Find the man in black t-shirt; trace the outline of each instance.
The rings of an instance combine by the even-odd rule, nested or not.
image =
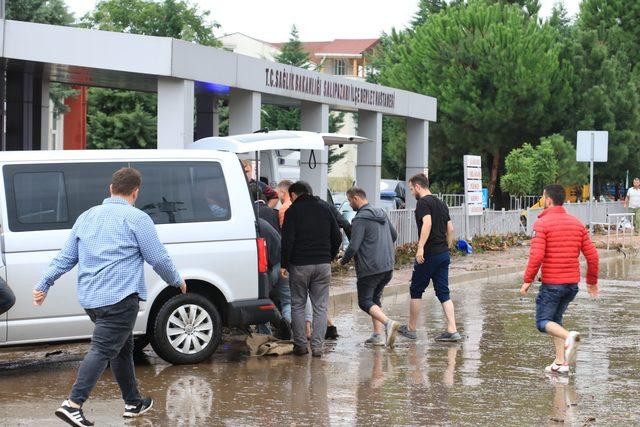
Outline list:
[[[423,174],[419,174],[412,177],[409,181],[409,189],[417,200],[415,213],[419,236],[418,246],[410,288],[411,301],[410,306],[410,319],[408,324],[400,326],[398,333],[410,339],[417,339],[416,328],[420,310],[420,300],[430,281],[433,281],[436,296],[442,305],[448,329],[436,338],[437,341],[461,341],[461,336],[457,331],[453,304],[450,298],[448,282],[448,273],[450,262],[449,248],[453,242],[453,226],[447,205],[430,192],[428,178]]]

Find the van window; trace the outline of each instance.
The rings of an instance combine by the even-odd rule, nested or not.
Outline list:
[[[2,168],[7,196],[7,211],[9,218],[9,229],[16,232],[23,231],[70,229],[81,213],[100,203],[109,196],[109,186],[114,172],[122,167],[134,167],[142,173],[142,187],[136,206],[149,214],[156,224],[223,221],[230,219],[231,213],[229,200],[221,165],[217,162],[139,162],[135,163],[80,163],[9,165]]]
[[[11,231],[25,231],[70,229],[79,215],[91,207],[101,204],[105,197],[109,197],[109,186],[113,172],[127,165],[123,163],[59,163],[53,164],[10,165],[4,167],[3,172],[8,205],[9,227]]]
[[[225,221],[231,218],[230,204],[223,172],[220,164],[216,162],[141,162],[130,164],[141,172],[143,181],[141,191],[136,206],[150,215],[156,224]]]
[[[36,172],[34,173],[18,173],[14,175],[14,183],[13,187],[15,194],[16,213],[17,221],[21,224],[67,223],[69,219],[67,207],[67,203],[64,176],[62,172]]]

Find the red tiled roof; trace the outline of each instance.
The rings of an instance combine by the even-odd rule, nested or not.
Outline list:
[[[320,51],[314,53],[317,54],[329,54],[354,55],[361,55],[375,46],[379,41],[379,39],[337,39],[323,47]]]
[[[319,41],[303,42],[303,48],[309,55],[310,59],[314,62],[319,62],[323,54],[334,54],[359,56],[375,46],[379,41],[379,39],[336,39],[332,41]],[[278,43],[268,43],[280,50],[286,42],[280,42]]]

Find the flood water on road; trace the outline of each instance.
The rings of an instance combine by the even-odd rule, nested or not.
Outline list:
[[[125,425],[460,425],[640,425],[638,394],[640,387],[640,260],[602,263],[601,297],[590,299],[584,286],[565,316],[567,327],[583,332],[576,373],[568,378],[549,376],[542,371],[553,359],[551,340],[534,328],[535,289],[523,300],[518,295],[519,284],[511,280],[494,280],[485,284],[464,284],[451,288],[460,330],[466,340],[460,344],[443,344],[432,341],[443,326],[441,309],[431,289],[427,290],[417,343],[399,338],[395,350],[365,348],[363,341],[370,335],[370,320],[357,307],[337,307],[334,315],[341,337],[321,360],[304,357],[249,358],[240,345],[226,342],[210,362],[194,366],[169,366],[151,354],[147,363],[139,364],[136,370],[143,392],[155,398],[155,408],[148,416],[129,422]],[[75,360],[0,370],[0,425],[58,425],[53,413],[71,387],[79,361]],[[108,371],[85,406],[85,414],[100,425],[123,425],[118,387]],[[389,296],[382,302],[389,315],[404,322],[408,315],[408,293]]]

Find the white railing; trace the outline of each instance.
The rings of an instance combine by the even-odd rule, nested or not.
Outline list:
[[[444,202],[447,206],[452,207],[459,207],[464,205],[464,194],[444,194],[440,193],[434,195]]]
[[[510,196],[510,210],[517,210],[528,209],[539,201],[541,197],[537,195],[527,195],[523,196]]]
[[[592,221],[594,223],[606,223],[609,221],[607,215],[610,214],[617,214],[626,212],[622,201],[616,201],[614,202],[593,202]],[[576,203],[565,203],[564,206],[568,213],[576,217],[586,226],[589,222],[589,206],[588,202],[578,202]],[[533,225],[544,208],[537,208],[535,209],[528,209],[527,214],[527,234],[531,235],[533,230]]]
[[[473,216],[469,218],[469,233],[472,237],[480,235],[501,235],[525,232],[520,222],[520,211],[502,211],[486,210],[482,216]],[[414,210],[393,210],[389,212],[389,219],[396,229],[398,234],[396,246],[417,242],[419,238],[415,217]],[[465,238],[465,227],[464,208],[460,206],[458,207],[450,207],[449,211],[454,227],[455,239],[461,239]]]
[[[394,225],[398,235],[396,242],[395,241],[396,246],[399,246],[410,243],[417,242],[419,238],[418,232],[415,220],[414,210],[405,209],[403,210],[390,210],[388,214],[390,222]]]

